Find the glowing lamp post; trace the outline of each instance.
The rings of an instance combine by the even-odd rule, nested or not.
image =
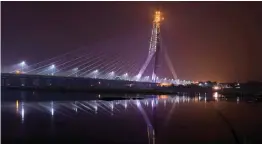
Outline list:
[[[113,70],[111,73],[110,71],[110,75],[109,73],[111,79],[113,79],[115,74],[115,72]]]
[[[126,81],[128,78],[128,73],[125,73],[123,76],[123,77]]]
[[[92,73],[94,73],[95,80],[96,79],[98,74],[98,70],[96,70]]]
[[[135,76],[135,81],[139,81],[141,77],[141,74],[139,74]]]
[[[73,73],[77,74],[74,76],[78,77],[78,68],[74,68],[73,71]]]
[[[55,65],[54,64],[50,66],[50,70],[52,71],[51,75],[54,75],[55,71]]]
[[[23,61],[20,63],[21,69],[22,74],[24,71],[23,72],[24,68],[25,64],[26,65],[25,61]]]

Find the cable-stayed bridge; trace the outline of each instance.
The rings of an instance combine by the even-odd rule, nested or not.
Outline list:
[[[181,84],[183,85],[190,84],[190,81],[180,80],[178,79],[174,68],[172,63],[166,50],[162,45],[161,40],[161,35],[160,31],[161,23],[163,19],[161,11],[156,11],[154,15],[152,32],[149,44],[148,54],[147,56],[141,55],[138,51],[131,49],[132,53],[131,53],[125,49],[117,48],[113,50],[105,46],[101,47],[97,47],[95,50],[91,50],[87,47],[82,47],[77,49],[60,55],[55,57],[44,60],[34,64],[29,64],[26,60],[19,63],[11,70],[4,73],[9,73],[17,75],[23,75],[23,77],[36,76],[44,76],[50,78],[54,77],[73,78],[81,79],[79,78],[88,79],[108,80],[117,81],[125,81],[139,83],[163,83],[179,85]],[[164,68],[160,66],[159,60],[160,56],[160,51],[162,51],[165,63],[167,67],[164,69],[169,69],[171,73],[171,77],[160,77],[162,76],[157,74]],[[4,79],[2,84],[7,85],[8,81]],[[141,61],[141,56],[145,60]],[[25,83],[21,82],[22,87]],[[6,74],[6,79],[8,76]]]

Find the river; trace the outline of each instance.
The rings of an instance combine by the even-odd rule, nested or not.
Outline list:
[[[71,143],[149,143],[236,143],[262,143],[262,103],[258,102],[243,101],[239,98],[233,99],[219,99],[220,95],[215,93],[210,96],[204,93],[202,94],[198,93],[193,96],[184,93],[180,95],[134,95],[124,96],[131,98],[118,100],[101,100],[109,95],[101,94],[85,94],[80,98],[74,93],[66,94],[70,99],[65,100],[57,99],[50,99],[50,93],[44,93],[40,95],[41,99],[27,99],[26,92],[21,99],[11,100],[5,97],[18,97],[6,92],[3,99],[3,92],[1,108],[2,115],[1,119],[2,137],[2,143],[44,142],[47,143],[58,143],[62,142]],[[73,101],[71,97],[78,97]],[[48,99],[42,98],[46,96]]]

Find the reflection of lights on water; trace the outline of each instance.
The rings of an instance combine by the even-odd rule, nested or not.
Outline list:
[[[21,112],[22,124],[24,121],[24,112],[25,114],[24,107],[24,103],[22,101],[22,107]]]
[[[51,114],[53,117],[54,113],[53,101],[51,101]]]
[[[98,106],[96,105],[94,107],[96,113],[98,109]]]
[[[74,105],[74,111],[77,112],[78,111],[77,106],[77,102],[75,100]]]
[[[18,99],[16,102],[16,111],[18,114],[19,103]]]
[[[215,92],[213,96],[216,98],[218,97],[218,92]]]
[[[155,135],[154,128],[153,127],[148,125],[147,127],[148,139],[148,143],[150,144],[152,144],[150,143],[155,144]]]
[[[95,99],[93,107],[95,111],[96,114],[98,110],[98,105],[96,100]]]
[[[151,100],[151,105],[152,109],[154,106],[154,102],[155,101]]]
[[[51,108],[51,113],[52,117],[54,114],[54,110],[55,109]]]
[[[147,98],[148,99],[138,100],[131,100],[109,101],[105,101],[95,100],[84,102],[68,102],[68,104],[67,105],[63,103],[57,102],[49,102],[43,106],[48,109],[47,110],[48,114],[54,118],[54,114],[56,111],[56,115],[60,113],[60,106],[64,106],[67,108],[76,115],[78,111],[79,108],[81,112],[86,110],[86,113],[93,114],[97,113],[99,107],[99,113],[107,112],[107,114],[114,114],[120,112],[127,110],[127,107],[132,109],[133,106],[138,107],[143,109],[143,107],[147,105],[151,112],[151,105],[153,111],[153,108],[158,107],[157,104],[158,102],[161,107],[166,109],[170,106],[171,102],[178,104],[178,103],[183,101],[186,103],[191,102],[189,103],[194,102],[194,98],[197,101],[201,100],[206,102],[207,100],[207,96],[205,96],[201,95],[201,96],[192,97],[188,96],[183,96],[185,97],[179,96],[170,97],[167,99]],[[19,101],[16,101],[16,109],[18,109],[17,115],[20,120],[24,121],[25,117],[25,111],[26,109],[28,114],[28,110],[22,106],[23,102]],[[217,97],[217,98],[221,97],[219,93],[213,93],[213,98]],[[117,106],[116,104],[120,104],[122,106]],[[237,103],[239,100],[239,98],[237,98]],[[132,104],[128,106],[128,104]]]
[[[77,112],[79,110],[76,108],[74,108],[75,112]]]
[[[148,100],[146,100],[145,103],[146,106],[148,106]]]
[[[178,95],[175,99],[175,103],[179,103],[180,101],[179,102],[179,98]]]
[[[18,110],[19,105],[19,101],[17,99],[16,103],[16,107]]]
[[[218,100],[218,92],[215,92],[213,95],[213,96],[217,102]]]
[[[239,97],[237,97],[237,105],[239,102]]]
[[[138,99],[136,102],[137,107],[141,106],[140,105],[140,103]]]
[[[21,113],[22,119],[22,123],[24,120],[24,108],[22,108]]]
[[[113,116],[114,115],[113,110],[114,112],[114,105],[112,101],[111,108],[111,115]]]
[[[113,112],[114,107],[114,103],[112,101],[111,105],[111,109]]]
[[[198,100],[198,98],[196,97],[194,97],[194,101],[197,102]]]
[[[125,100],[124,106],[126,110],[127,108],[127,102]]]

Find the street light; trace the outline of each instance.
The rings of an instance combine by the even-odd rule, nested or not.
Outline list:
[[[50,66],[50,70],[52,71],[51,75],[54,75],[55,69],[55,65],[54,64]]]
[[[96,70],[92,73],[94,73],[95,78],[97,78],[98,70]]]
[[[113,71],[109,73],[109,74],[112,80],[114,78],[115,72]]]
[[[128,74],[129,73],[126,73],[123,75],[126,80],[127,80]]]
[[[74,68],[73,71],[74,72],[75,72],[77,78],[78,74],[77,76],[78,72],[78,68]]]
[[[23,70],[26,63],[24,62],[26,61],[22,61],[20,64],[21,68],[21,72],[23,73]]]
[[[136,81],[139,81],[142,75],[141,74],[137,74],[139,75],[136,75],[135,79],[136,77]]]
[[[53,65],[55,64],[51,65],[51,69],[55,68],[55,65]]]

